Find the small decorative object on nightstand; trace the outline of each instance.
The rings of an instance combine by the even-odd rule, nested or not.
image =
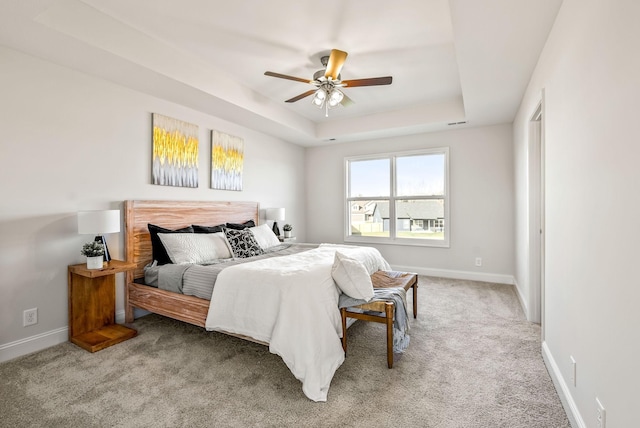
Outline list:
[[[115,274],[135,269],[136,264],[112,259],[100,269],[88,269],[86,264],[69,265],[68,273],[69,341],[91,352],[95,352],[133,337],[137,334],[136,330],[115,323]]]
[[[97,241],[90,241],[92,242],[85,243],[81,251],[82,255],[86,256],[87,264],[87,269],[101,269],[103,266],[103,257],[105,253],[103,244]]]
[[[284,238],[291,238],[292,236],[292,226],[289,224],[285,224],[283,227],[284,234]]]

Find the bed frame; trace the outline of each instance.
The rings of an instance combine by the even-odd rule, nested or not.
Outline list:
[[[134,308],[139,308],[177,320],[204,327],[209,307],[209,300],[166,291],[134,282],[137,279],[144,278],[144,266],[152,261],[152,251],[148,223],[171,229],[176,229],[195,224],[209,226],[230,222],[241,223],[251,219],[258,225],[259,215],[259,204],[255,202],[182,201],[157,201],[128,200],[124,202],[125,222],[125,241],[126,261],[136,263],[135,270],[126,272],[125,297],[125,322],[130,323],[134,321]],[[256,340],[242,336],[233,335],[250,340]]]

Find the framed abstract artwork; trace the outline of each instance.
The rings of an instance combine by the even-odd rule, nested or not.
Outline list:
[[[152,114],[153,133],[152,184],[168,186],[187,187],[198,188],[198,159],[199,151],[198,126],[169,117],[154,113]]]
[[[244,142],[242,138],[230,135],[214,130],[211,134],[211,189],[242,191],[242,186],[244,155]]]

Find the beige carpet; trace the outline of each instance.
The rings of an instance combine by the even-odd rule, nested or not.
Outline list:
[[[393,370],[387,369],[384,325],[358,322],[348,330],[349,355],[334,376],[327,403],[313,403],[304,396],[300,385],[278,356],[269,353],[266,347],[154,315],[144,317],[136,321],[138,337],[93,354],[66,343],[0,365],[0,427],[284,427],[462,427],[557,428],[570,426],[542,360],[539,326],[526,322],[512,286],[426,277],[420,277],[418,320],[411,320],[411,342],[406,353],[396,359]]]

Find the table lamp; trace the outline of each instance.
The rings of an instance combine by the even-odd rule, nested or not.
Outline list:
[[[273,220],[273,225],[272,230],[276,236],[280,236],[280,231],[276,221],[285,221],[285,208],[267,208],[266,211],[266,216],[267,220]]]
[[[107,245],[106,240],[104,235],[108,233],[116,233],[120,232],[120,210],[101,210],[97,211],[79,211],[77,216],[78,220],[78,234],[90,234],[95,235],[95,241],[102,243],[105,252],[104,259],[108,263],[111,259]]]

